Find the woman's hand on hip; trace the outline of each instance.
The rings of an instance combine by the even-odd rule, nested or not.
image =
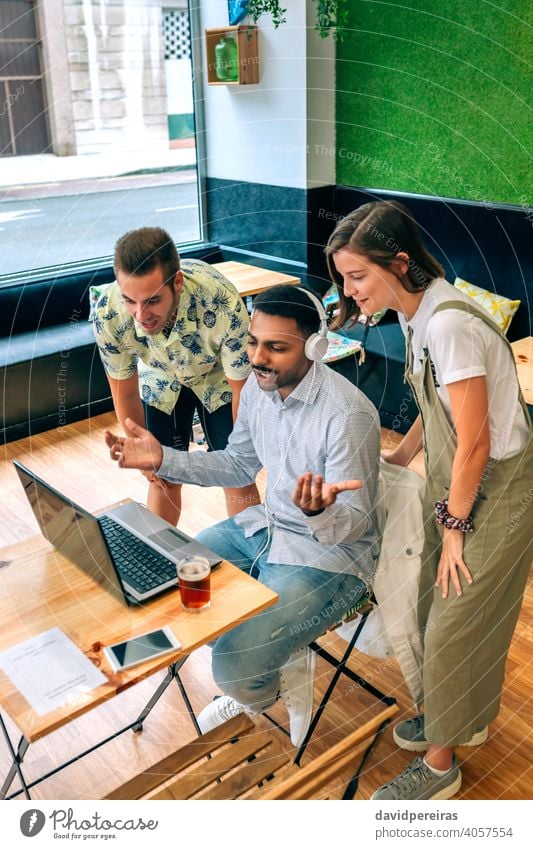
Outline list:
[[[473,579],[463,559],[464,539],[464,534],[462,531],[452,530],[445,528],[443,532],[443,543],[441,555],[438,567],[437,576],[435,586],[441,588],[443,598],[447,598],[449,593],[449,588],[450,580],[458,596],[462,595],[461,574],[467,583],[471,584]]]

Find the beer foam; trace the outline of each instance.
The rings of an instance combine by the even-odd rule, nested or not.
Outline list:
[[[209,564],[207,560],[202,558],[196,558],[189,561],[178,564],[178,573],[183,577],[190,580],[193,580],[202,578],[209,574],[210,570]]]
[[[200,576],[205,573],[205,566],[194,564],[188,564],[180,568],[181,575],[188,577]]]

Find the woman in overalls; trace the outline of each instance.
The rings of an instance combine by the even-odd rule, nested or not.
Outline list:
[[[406,375],[421,413],[398,447],[385,458],[390,462],[406,466],[424,445],[426,478],[424,509],[425,544],[418,607],[419,623],[424,635],[424,714],[399,723],[394,730],[395,743],[406,750],[427,753],[416,757],[402,773],[379,789],[371,798],[400,800],[447,799],[460,791],[462,775],[453,749],[460,745],[478,745],[487,739],[487,726],[498,714],[507,654],[519,612],[532,557],[533,443],[531,422],[519,386],[511,348],[499,327],[472,300],[445,281],[442,267],[426,250],[410,211],[397,201],[377,201],[361,207],[340,221],[325,248],[330,274],[340,293],[339,325],[387,308],[396,310],[406,338]]]

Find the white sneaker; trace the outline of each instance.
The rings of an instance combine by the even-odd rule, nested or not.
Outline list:
[[[299,747],[303,741],[310,725],[313,711],[313,697],[316,654],[309,647],[305,647],[294,653],[280,670],[280,696],[284,701],[289,714],[291,741],[295,747]]]
[[[224,695],[214,700],[205,707],[200,713],[197,718],[198,724],[201,730],[202,735],[245,711],[245,707],[228,695]]]

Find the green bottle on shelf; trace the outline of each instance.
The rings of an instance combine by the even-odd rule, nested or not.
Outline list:
[[[215,73],[218,80],[222,82],[233,82],[238,81],[238,52],[236,40],[232,36],[223,35],[219,42],[215,45]]]

